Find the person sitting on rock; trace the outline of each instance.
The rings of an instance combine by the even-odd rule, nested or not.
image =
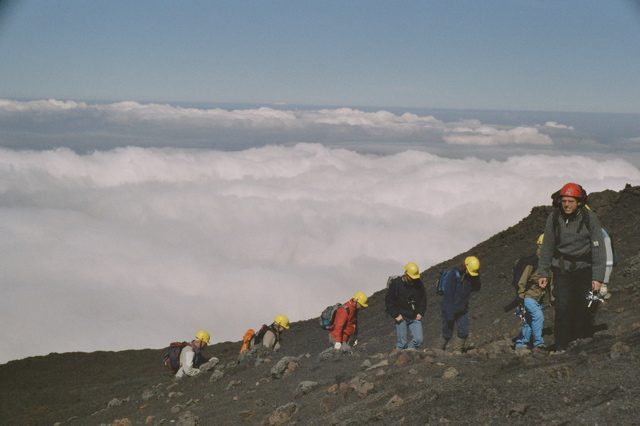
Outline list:
[[[455,273],[447,274],[444,284],[444,295],[441,305],[442,333],[438,344],[438,348],[444,350],[453,335],[454,325],[457,329],[456,337],[448,348],[453,351],[463,351],[466,340],[469,334],[469,329],[468,302],[472,291],[476,291],[480,290],[481,285],[479,273],[480,267],[480,262],[478,258],[474,256],[470,256],[465,258],[461,265],[453,270]]]
[[[422,323],[422,319],[425,313],[427,305],[427,298],[425,289],[421,279],[418,267],[415,263],[411,262],[404,266],[404,274],[390,279],[385,297],[386,311],[395,321],[397,336],[396,349],[403,349],[407,348],[415,349],[421,346],[424,339]],[[409,331],[412,336],[411,342],[407,343]]]
[[[332,325],[329,328],[329,341],[335,349],[346,351],[351,350],[351,347],[357,343],[357,333],[358,311],[364,308],[368,307],[368,297],[362,292],[357,292],[351,299],[344,304],[339,306],[335,313],[335,318]]]
[[[518,298],[522,301],[525,311],[524,322],[520,333],[515,343],[515,349],[527,348],[531,342],[534,349],[537,348],[542,349],[546,347],[542,334],[544,319],[542,301],[548,292],[550,295],[550,301],[552,304],[554,300],[553,293],[553,280],[550,278],[546,287],[542,289],[539,285],[539,279],[537,271],[537,262],[534,264],[528,264],[524,269],[518,283]],[[540,252],[540,248],[544,240],[544,233],[538,237],[536,254],[539,258]]]
[[[210,342],[210,334],[203,330],[196,332],[195,339],[182,348],[180,355],[180,367],[176,374],[176,378],[179,378],[187,376],[195,376],[211,369],[219,362],[218,358],[213,357],[208,359],[203,356],[201,352]]]

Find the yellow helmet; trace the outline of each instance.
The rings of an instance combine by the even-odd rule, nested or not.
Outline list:
[[[195,336],[196,338],[197,339],[207,344],[207,346],[210,342],[210,334],[207,332],[203,330],[199,331],[198,331]]]
[[[353,297],[354,300],[364,307],[368,307],[368,299],[366,295],[362,292],[357,292]]]
[[[412,262],[407,263],[404,268],[406,274],[413,279],[420,279],[420,275],[418,266],[414,263]]]
[[[289,329],[289,320],[285,315],[279,314],[281,315],[277,315],[274,319],[274,322],[279,325],[285,328],[285,329]]]
[[[464,263],[468,273],[472,276],[478,276],[479,274],[480,266],[480,262],[478,258],[474,256],[470,256],[466,258],[465,259]]]
[[[540,246],[543,244],[544,238],[544,234],[541,234],[538,239],[537,241],[537,245]]]

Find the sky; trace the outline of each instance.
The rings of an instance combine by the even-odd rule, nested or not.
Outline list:
[[[640,3],[636,0],[511,0],[405,1],[214,1],[116,0],[99,2],[80,0],[3,0],[0,4],[0,98],[19,100],[47,99],[114,102],[127,100],[164,103],[230,103],[384,107],[640,113]]]
[[[640,185],[640,10],[634,1],[572,1],[340,2],[282,1],[278,2],[68,1],[0,1],[0,306],[0,362],[56,352],[162,348],[172,341],[187,340],[199,329],[209,330],[213,341],[239,341],[244,332],[285,313],[293,322],[317,317],[327,305],[348,300],[355,292],[375,293],[410,260],[424,269],[453,257],[520,221],[567,181],[580,183],[590,192]]]

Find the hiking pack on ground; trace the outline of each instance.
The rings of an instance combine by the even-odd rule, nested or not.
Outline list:
[[[460,278],[460,273],[456,268],[448,270],[441,271],[436,284],[436,291],[438,295],[443,296],[445,293],[446,282],[450,279],[448,278],[451,274],[455,274],[457,280],[461,279]]]
[[[182,349],[190,343],[186,342],[172,342],[169,346],[166,354],[163,359],[163,361],[166,365],[171,373],[172,374],[176,374],[180,367],[180,354]]]
[[[325,308],[322,312],[320,316],[319,322],[321,327],[326,330],[330,330],[335,320],[336,312],[338,308],[342,307],[347,308],[347,306],[339,303],[332,305]]]

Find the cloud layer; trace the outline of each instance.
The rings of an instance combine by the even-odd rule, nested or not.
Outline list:
[[[237,151],[199,149],[131,147],[80,154],[66,148],[39,151],[0,149],[0,290],[4,296],[0,299],[0,362],[50,352],[109,350],[165,346],[169,341],[187,339],[198,329],[209,329],[215,341],[238,340],[247,328],[254,328],[283,312],[293,321],[316,317],[327,304],[346,301],[356,290],[371,294],[383,288],[388,275],[400,273],[403,264],[413,260],[423,269],[461,252],[522,219],[534,206],[548,203],[549,195],[568,180],[580,182],[589,191],[620,189],[627,183],[640,184],[640,171],[624,160],[597,161],[583,156],[520,155],[505,161],[445,158],[421,151],[407,150],[391,155],[373,155],[301,142],[290,146],[267,146]],[[369,131],[377,120],[384,131],[444,125],[427,117],[359,113],[353,110],[303,113],[254,110],[238,121],[256,126],[294,125],[302,120],[308,125],[357,126],[366,120]],[[120,113],[124,105],[117,104],[111,120],[125,120],[127,116],[138,125],[145,113]],[[56,110],[86,108],[80,104],[46,102],[37,106]],[[210,112],[241,117],[240,112]],[[149,119],[162,123],[156,110]]]
[[[552,122],[541,125],[527,125],[509,126],[484,124],[478,120],[460,120],[445,122],[430,115],[424,116],[406,112],[398,115],[384,110],[369,112],[349,108],[306,110],[284,110],[265,107],[229,110],[220,108],[204,109],[155,104],[142,104],[132,101],[109,104],[90,104],[72,101],[44,100],[25,102],[0,99],[0,123],[9,128],[43,134],[42,138],[49,138],[49,142],[39,141],[44,145],[31,148],[54,147],[56,135],[64,137],[58,146],[70,146],[72,134],[83,138],[84,145],[76,142],[75,150],[108,149],[128,144],[144,146],[176,146],[195,147],[225,149],[242,149],[257,145],[305,142],[340,143],[355,141],[371,143],[408,143],[424,147],[431,145],[502,146],[553,145],[551,135],[563,132],[565,136],[572,131],[572,127]],[[3,146],[13,147],[10,134],[0,141]],[[108,145],[101,141],[108,133],[112,136]]]

